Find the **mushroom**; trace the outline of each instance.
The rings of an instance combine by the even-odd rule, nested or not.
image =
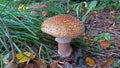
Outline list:
[[[84,27],[83,23],[80,22],[79,19],[77,19],[74,17],[67,15],[56,15],[58,16],[54,16],[49,18],[44,21],[41,27],[41,30],[46,33],[55,37],[56,37],[55,40],[56,41],[58,42],[58,55],[59,53],[61,57],[66,57],[70,56],[73,50],[70,45],[70,43],[72,39],[77,37],[78,36],[83,34],[84,32]]]

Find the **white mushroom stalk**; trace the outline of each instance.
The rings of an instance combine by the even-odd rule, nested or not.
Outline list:
[[[70,56],[70,55],[72,52],[73,51],[70,45],[71,39],[72,38],[55,38],[55,41],[59,42],[58,43],[58,53],[59,53],[61,57],[66,57]]]

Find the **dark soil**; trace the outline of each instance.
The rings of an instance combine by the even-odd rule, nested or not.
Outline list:
[[[110,43],[114,45],[115,45],[115,49],[111,50],[106,50],[108,49],[101,51],[103,52],[93,54],[89,53],[79,50],[73,50],[75,51],[74,55],[73,53],[71,58],[70,56],[72,62],[69,62],[71,63],[67,65],[71,67],[69,68],[100,68],[98,67],[100,66],[88,67],[90,66],[86,65],[85,60],[85,58],[88,56],[94,59],[96,63],[96,64],[100,65],[98,64],[105,64],[103,63],[109,59],[109,58],[113,57],[117,60],[118,59],[120,59],[120,38],[119,40],[120,36],[120,21],[115,19],[116,18],[112,18],[112,16],[115,16],[116,17],[120,15],[119,11],[115,11],[114,15],[112,15],[110,14],[110,10],[103,10],[101,11],[95,11],[98,13],[94,13],[94,11],[93,11],[87,15],[87,19],[85,23],[84,22],[85,26],[85,28],[86,32],[85,30],[86,35],[92,37],[92,38],[100,34],[105,33],[110,33],[111,37],[111,39]],[[101,68],[114,68],[114,67],[110,65],[105,67],[100,67]],[[80,20],[82,16],[80,14]],[[70,67],[65,67],[68,68]],[[68,59],[67,57],[66,59]],[[72,64],[72,67],[71,66]]]
[[[85,23],[86,30],[86,34],[90,36],[97,36],[99,34],[108,32],[106,33],[110,33],[111,37],[111,43],[115,45],[116,46],[120,47],[120,42],[119,44],[120,38],[119,40],[120,36],[120,21],[113,19],[112,20],[112,15],[110,14],[110,10],[104,10],[100,11],[97,11],[97,15],[99,16],[96,16],[96,14],[91,12],[88,16],[87,19],[87,21]],[[119,11],[116,11],[114,15],[115,17],[116,15],[116,17],[120,15]],[[110,29],[111,28],[113,29]]]

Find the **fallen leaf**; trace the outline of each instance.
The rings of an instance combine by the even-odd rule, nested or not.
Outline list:
[[[86,61],[87,65],[92,66],[94,66],[95,65],[95,61],[91,58],[90,57],[86,57]]]
[[[54,61],[50,66],[50,68],[56,68],[59,62],[60,61]]]
[[[35,55],[29,52],[23,52],[25,53],[20,53],[16,55],[16,57],[19,61],[19,63],[27,62],[29,59],[34,59],[35,57]]]
[[[110,26],[108,30],[111,32],[116,28],[112,26],[111,27]]]
[[[42,4],[38,5],[38,8],[46,8],[48,6],[45,4]]]
[[[93,11],[94,14],[97,14],[97,11]]]
[[[112,15],[111,18],[114,19],[117,17],[114,15]]]
[[[98,15],[97,11],[93,11],[93,13],[94,13],[97,18],[98,16]]]
[[[99,66],[104,67],[111,65],[112,63],[112,62],[116,59],[112,57],[108,59],[108,60]]]
[[[26,65],[25,68],[47,68],[47,64],[46,66],[44,60],[36,60]]]
[[[24,11],[25,7],[23,4],[20,4],[18,8],[18,10],[22,11],[23,9]]]
[[[100,44],[101,48],[105,49],[109,48],[110,44],[110,42],[106,40],[100,40]]]
[[[112,10],[111,9],[110,14],[114,14],[115,12],[116,11]]]
[[[24,20],[26,19],[20,16],[18,16],[16,17],[20,20]]]
[[[43,16],[46,16],[48,12],[47,10],[43,10],[42,13]]]
[[[88,40],[89,38],[85,36],[86,37],[83,37],[84,40]]]

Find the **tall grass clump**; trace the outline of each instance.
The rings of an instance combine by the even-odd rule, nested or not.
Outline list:
[[[39,1],[35,0],[31,1],[32,0],[13,0],[9,1],[5,0],[0,0],[0,56],[0,60],[4,58],[10,54],[11,50],[10,42],[11,42],[13,46],[16,53],[21,53],[25,51],[31,52],[38,56],[38,51],[42,46],[41,52],[41,56],[38,58],[48,58],[50,62],[51,61],[52,61],[50,54],[52,53],[56,53],[47,45],[55,44],[54,37],[52,37],[46,34],[41,31],[41,25],[42,23],[45,19],[55,15],[61,14],[65,14],[69,6],[69,2],[68,1],[48,0]],[[48,6],[45,8],[39,8],[33,7],[32,9],[31,6],[33,4],[44,4]],[[48,13],[46,13],[48,14],[44,16],[40,13],[45,9],[46,9]],[[31,11],[33,11],[33,8],[35,8],[35,11],[39,12],[36,14],[31,14]],[[1,65],[3,68],[3,61],[1,61]]]

